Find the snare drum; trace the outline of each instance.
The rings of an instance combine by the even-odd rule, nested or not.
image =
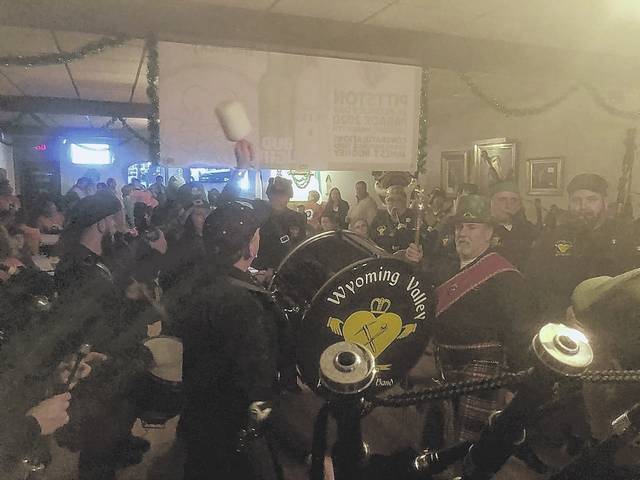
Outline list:
[[[142,344],[148,348],[153,357],[152,365],[141,381],[140,393],[138,399],[139,417],[144,424],[151,425],[163,425],[170,419],[180,414],[184,403],[182,385],[182,360],[183,348],[182,343],[178,338],[167,336],[148,337]]]

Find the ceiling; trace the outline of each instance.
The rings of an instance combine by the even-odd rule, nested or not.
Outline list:
[[[419,0],[182,0],[182,1],[251,9],[283,14],[314,17],[339,21],[426,32],[437,32],[478,39],[498,40],[517,43],[588,51],[633,56],[637,55],[637,42],[640,38],[640,2],[635,0]]]
[[[424,55],[450,70],[475,70],[480,78],[493,67],[512,62],[528,65],[542,75],[554,77],[553,65],[545,71],[545,60],[567,64],[576,59],[607,71],[604,64],[640,71],[636,50],[640,33],[640,1],[633,0],[377,0],[133,0],[115,5],[129,5],[119,19],[117,12],[101,23],[92,13],[93,3],[77,0],[32,0],[28,3],[0,0],[0,9],[10,13],[0,18],[0,55],[57,52],[56,41],[63,51],[73,50],[121,25],[132,29],[140,22],[140,38],[146,25],[166,25],[166,38],[162,27],[158,33],[161,39],[176,39],[177,33],[188,34],[190,13],[193,17],[193,31],[206,30],[206,19],[197,24],[197,14],[210,13],[212,18],[238,18],[282,31],[257,34],[244,25],[230,26],[225,35],[235,35],[233,45],[246,36],[246,43],[261,48],[279,48],[283,51],[316,52],[310,40],[299,34],[299,28],[309,27],[309,34],[327,35],[321,39],[335,56],[343,49],[345,58],[372,58],[378,49],[385,60],[391,51],[401,63],[405,50],[408,63],[425,64]],[[146,65],[142,56],[143,40],[132,40],[120,47],[68,64],[69,71],[63,66],[0,68],[0,95],[46,96],[122,102],[145,102]],[[42,114],[37,116],[23,115],[19,119],[21,125],[96,127],[108,122],[108,118]],[[441,95],[464,95],[464,87],[438,77]],[[396,45],[352,45],[370,38],[384,41],[386,32],[407,43]],[[229,44],[224,37],[214,37],[219,28],[212,23],[210,31],[200,34],[209,44]],[[157,14],[159,4],[174,12],[176,20],[186,24],[182,32],[172,23],[171,15]],[[87,7],[83,17],[74,19],[63,10],[73,6],[78,10]],[[0,125],[15,120],[19,114],[0,111]],[[53,4],[61,12],[58,19],[48,10]],[[144,128],[145,121],[131,119],[132,126]],[[636,75],[628,75],[620,81],[635,82]],[[274,41],[259,42],[272,33]],[[515,68],[508,75],[524,75]],[[419,54],[423,55],[420,61],[410,61]],[[132,12],[144,13],[132,19]],[[138,82],[135,78],[140,67],[141,73]]]

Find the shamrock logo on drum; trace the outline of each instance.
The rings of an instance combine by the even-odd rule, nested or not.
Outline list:
[[[335,317],[330,317],[326,325],[335,334],[343,337],[345,341],[356,343],[368,349],[376,359],[380,355],[396,340],[405,338],[416,331],[416,322],[404,325],[401,318],[398,314],[389,311],[391,307],[391,300],[384,298],[374,298],[371,302],[369,311],[360,310],[353,313],[344,321]],[[386,365],[377,365],[378,370],[388,370],[392,367],[390,363]]]

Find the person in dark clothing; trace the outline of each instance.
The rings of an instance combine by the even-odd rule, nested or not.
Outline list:
[[[148,367],[149,355],[141,344],[146,335],[146,324],[140,320],[146,302],[127,289],[127,285],[115,283],[113,275],[103,259],[104,252],[109,250],[115,231],[115,216],[122,208],[120,203],[111,193],[99,192],[94,195],[80,200],[70,213],[63,237],[64,252],[56,271],[55,277],[61,296],[51,313],[57,323],[64,322],[68,333],[57,349],[61,356],[77,351],[79,345],[88,343],[98,351],[107,355],[108,359],[93,373],[91,378],[77,386],[70,408],[71,422],[57,433],[59,443],[79,453],[79,479],[84,480],[114,480],[116,469],[141,461],[142,453],[149,447],[149,443],[130,434],[136,418],[135,386],[140,374]]]
[[[52,279],[46,273],[28,269],[23,269],[0,285],[0,402],[3,406],[0,413],[0,470],[4,473],[17,469],[22,460],[29,457],[40,436],[49,435],[68,422],[69,417],[67,411],[71,397],[69,393],[62,393],[40,401],[46,393],[43,386],[33,385],[32,381],[27,388],[24,381],[25,373],[34,378],[43,372],[25,368],[26,357],[29,353],[30,342],[25,337],[25,332],[33,334],[36,330],[42,336],[47,307],[50,305],[48,297],[53,301],[54,288]]]
[[[347,216],[350,207],[348,203],[342,199],[341,194],[339,189],[334,187],[330,190],[329,199],[327,202],[322,216],[328,216],[339,229],[348,229]]]
[[[190,213],[185,222],[180,237],[172,241],[168,248],[160,278],[160,282],[163,289],[167,291],[174,287],[192,274],[197,264],[200,263],[205,252],[203,244],[203,227],[206,219],[210,212],[209,206],[205,204],[197,206],[191,206]]]
[[[605,179],[596,174],[580,174],[573,178],[567,188],[569,195],[569,210],[564,222],[549,230],[544,230],[535,244],[525,271],[529,277],[540,308],[550,318],[563,318],[574,288],[581,282],[589,278],[603,275],[614,276],[638,266],[639,259],[636,241],[629,225],[606,216],[606,198],[608,185]]]
[[[261,228],[261,234],[260,251],[252,266],[256,269],[266,271],[265,282],[269,280],[280,263],[291,249],[306,238],[306,215],[290,210],[287,205],[293,194],[292,181],[281,177],[269,178],[269,183],[266,193],[272,208],[271,214],[268,220]]]
[[[180,299],[168,309],[176,325],[176,331],[183,341],[183,382],[186,400],[181,422],[181,432],[186,443],[185,480],[217,478],[252,479],[278,479],[278,471],[265,437],[255,438],[243,447],[238,443],[241,432],[252,426],[262,432],[276,396],[278,371],[292,364],[290,351],[282,347],[283,317],[269,295],[247,272],[260,247],[260,229],[269,216],[268,205],[260,201],[235,201],[223,203],[208,217],[204,227],[205,265],[188,301]]]
[[[437,363],[446,381],[461,381],[491,376],[506,370],[518,370],[528,366],[527,348],[535,332],[524,277],[510,262],[491,249],[490,243],[493,233],[493,227],[488,200],[476,194],[460,198],[454,218],[456,255],[444,256],[432,265],[432,273],[437,279],[438,304],[434,326],[434,341]],[[454,406],[454,432],[449,432],[449,441],[476,440],[492,412],[504,406],[504,391],[462,396]]]
[[[415,245],[416,231],[418,222],[417,211],[408,208],[406,191],[403,186],[394,185],[387,189],[385,199],[386,210],[380,210],[369,227],[370,237],[377,245],[389,253],[401,255],[405,254],[411,247],[410,260],[419,261],[414,255],[419,253],[419,258],[430,258],[435,250],[439,246],[437,231],[430,229],[426,225],[422,228],[420,238],[420,245]]]
[[[492,245],[500,254],[521,270],[525,267],[534,242],[539,232],[538,228],[528,221],[525,216],[517,184],[512,181],[504,181],[494,184],[491,188],[490,196],[491,204],[491,214],[495,221]]]

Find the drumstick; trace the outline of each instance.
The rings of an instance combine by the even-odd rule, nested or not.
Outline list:
[[[78,350],[75,355],[75,361],[73,365],[68,378],[65,384],[64,392],[69,392],[71,389],[71,385],[77,373],[79,367],[82,362],[91,351],[92,347],[88,344],[82,344]]]

